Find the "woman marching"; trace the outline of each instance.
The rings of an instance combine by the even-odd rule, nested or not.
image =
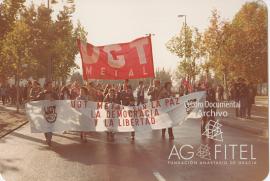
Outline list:
[[[169,98],[173,96],[173,94],[171,90],[172,86],[172,83],[170,82],[166,82],[164,86],[159,95],[159,99]],[[168,128],[169,139],[172,140],[174,139],[173,130],[171,126],[170,128]],[[166,129],[162,129],[162,138],[165,138],[165,135]]]
[[[79,96],[75,99],[78,100],[88,101],[88,89],[86,87],[82,87],[81,86]],[[81,131],[80,133],[80,137],[82,142],[87,142],[86,133],[87,132]]]
[[[115,91],[115,89],[111,88],[110,88],[105,96],[105,97],[103,101],[103,102],[112,103],[117,103],[118,101],[117,102],[117,97]],[[111,141],[112,140],[114,140],[114,132],[112,131],[108,131],[107,134],[107,139]]]

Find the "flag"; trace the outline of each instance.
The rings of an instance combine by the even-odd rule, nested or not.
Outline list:
[[[82,61],[83,75],[84,80],[92,79],[98,79],[117,80],[132,79],[141,78],[154,77],[154,71],[152,49],[151,36],[139,38],[130,42],[124,43],[114,44],[102,46],[95,46],[91,44],[83,42],[79,40],[77,41]]]

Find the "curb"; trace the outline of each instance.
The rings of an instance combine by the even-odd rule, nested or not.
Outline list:
[[[4,137],[14,131],[20,128],[28,123],[30,121],[26,121],[24,122],[20,125],[17,127],[13,129],[8,131],[8,132],[1,136],[0,135],[0,139]]]

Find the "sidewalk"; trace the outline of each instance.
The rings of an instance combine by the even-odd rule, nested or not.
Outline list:
[[[239,129],[250,132],[250,133],[258,135],[262,137],[267,138],[269,137],[268,128],[268,97],[266,96],[258,96],[255,101],[255,105],[252,106],[251,117],[251,119],[240,118],[235,116],[235,109],[231,108],[227,109],[228,113],[228,117],[224,118],[224,117],[219,120],[221,124]]]
[[[21,108],[19,113],[16,112],[16,107],[12,106],[3,106],[1,103],[0,108],[0,138],[6,135],[20,127],[28,122],[27,120],[23,108],[22,110]]]

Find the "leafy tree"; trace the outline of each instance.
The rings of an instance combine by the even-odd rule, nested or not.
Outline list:
[[[36,78],[45,77],[52,72],[53,78],[59,81],[65,82],[66,78],[70,75],[72,69],[77,67],[75,63],[75,55],[78,53],[76,41],[78,37],[82,39],[86,39],[86,33],[84,29],[79,22],[75,28],[71,20],[72,13],[74,12],[74,8],[65,6],[63,10],[59,12],[55,21],[52,20],[51,16],[52,10],[47,8],[44,4],[41,5],[36,9],[33,4],[23,12],[22,16],[25,22],[31,27],[31,31],[33,46],[32,52],[35,58],[38,62],[36,69],[31,72],[32,77]]]
[[[22,4],[26,1],[24,0],[5,0],[1,3],[0,4],[0,38],[0,52],[2,52],[3,44],[3,40],[7,33],[11,31],[12,31],[14,24],[18,17],[19,12],[20,12],[24,9],[24,5]],[[7,75],[8,71],[9,72],[11,71],[4,65],[4,61],[6,62],[0,54],[0,76],[1,74],[0,78],[5,79],[4,80],[8,78]]]
[[[70,77],[70,83],[72,83],[76,81],[78,81],[80,84],[81,85],[85,84],[84,83],[82,75],[78,72],[74,72]]]
[[[30,27],[22,21],[17,21],[14,25],[13,30],[8,33],[5,37],[3,41],[3,45],[1,55],[2,59],[3,58],[1,62],[4,67],[6,71],[5,73],[9,76],[15,75],[14,74],[14,72],[19,72],[21,77],[26,75],[27,70],[26,70],[22,68],[27,66],[28,71],[32,67],[36,66],[36,60],[35,60],[31,51],[32,45],[32,40],[30,34]]]
[[[231,62],[228,58],[227,52],[225,51],[228,47],[228,43],[227,45],[226,42],[230,41],[227,39],[230,33],[229,29],[227,28],[228,23],[224,22],[221,22],[220,17],[216,9],[215,8],[212,12],[212,16],[210,20],[210,25],[206,31],[204,33],[203,37],[203,41],[205,49],[205,61],[202,67],[205,71],[207,73],[209,73],[210,69],[214,70],[215,75],[217,79],[224,80],[224,84],[226,89],[226,80],[228,72]]]
[[[74,27],[70,18],[72,13],[73,13],[73,10],[67,7],[64,7],[64,10],[60,12],[55,23],[55,42],[53,50],[53,55],[54,69],[53,67],[54,73],[53,71],[55,78],[57,78],[66,79],[69,74],[74,66],[76,69],[77,65],[75,63],[75,56],[78,52],[77,43],[77,38],[86,39],[86,33],[81,25],[79,23],[77,28],[74,28]]]
[[[217,78],[223,81],[225,88],[227,87],[227,82],[238,77],[243,77],[249,81],[258,82],[265,82],[267,79],[267,11],[264,4],[257,2],[250,2],[245,4],[235,16],[232,22],[221,22],[218,14],[216,10],[213,11],[209,27],[204,34],[204,44],[206,48],[207,56],[205,67],[213,70]]]
[[[232,47],[236,48],[238,52],[232,51],[230,52],[234,62],[238,65],[237,74],[245,78],[250,81],[257,82],[267,82],[267,42],[268,38],[267,33],[267,10],[266,6],[258,1],[254,2],[245,3],[240,10],[235,16],[232,22],[231,27],[234,31],[231,38],[235,40],[231,42]]]
[[[180,59],[179,65],[178,65],[176,73],[178,78],[187,77],[189,81],[195,81],[195,77],[199,72],[199,68],[197,62],[203,55],[204,51],[201,32],[199,32],[197,28],[192,28],[186,25],[187,26],[182,26],[182,28],[179,35],[177,35],[173,37],[167,42],[166,46],[169,51],[174,54],[178,56]]]
[[[24,7],[23,3],[24,5],[25,0],[4,0],[0,5],[0,25],[1,23],[0,30],[0,37],[2,37],[8,32],[11,30],[14,24],[14,23],[17,19],[19,13]]]
[[[3,41],[3,45],[1,55],[2,59],[1,63],[5,65],[3,66],[7,71],[5,72],[7,76],[11,76],[15,74],[15,79],[17,90],[17,113],[19,110],[19,82],[22,77],[25,76],[25,72],[28,72],[36,63],[36,62],[31,52],[31,45],[30,27],[22,21],[16,21],[12,30],[8,33],[6,35]],[[25,69],[26,67],[27,65],[27,69]]]
[[[50,60],[51,62],[52,56],[53,46],[55,42],[54,33],[54,26],[51,17],[52,10],[44,6],[46,5],[41,5],[36,9],[33,5],[28,8],[27,9],[23,15],[24,20],[30,27],[31,25],[31,30],[33,45],[32,53],[36,60],[38,60],[38,64],[35,71],[32,72],[32,76],[35,78],[43,77],[47,77],[48,73],[50,67],[48,67],[49,63]]]
[[[159,70],[158,68],[155,72],[155,77],[161,81],[161,83],[164,83],[168,81],[172,81],[171,78],[172,77],[170,71],[168,71],[163,68],[164,69]]]

